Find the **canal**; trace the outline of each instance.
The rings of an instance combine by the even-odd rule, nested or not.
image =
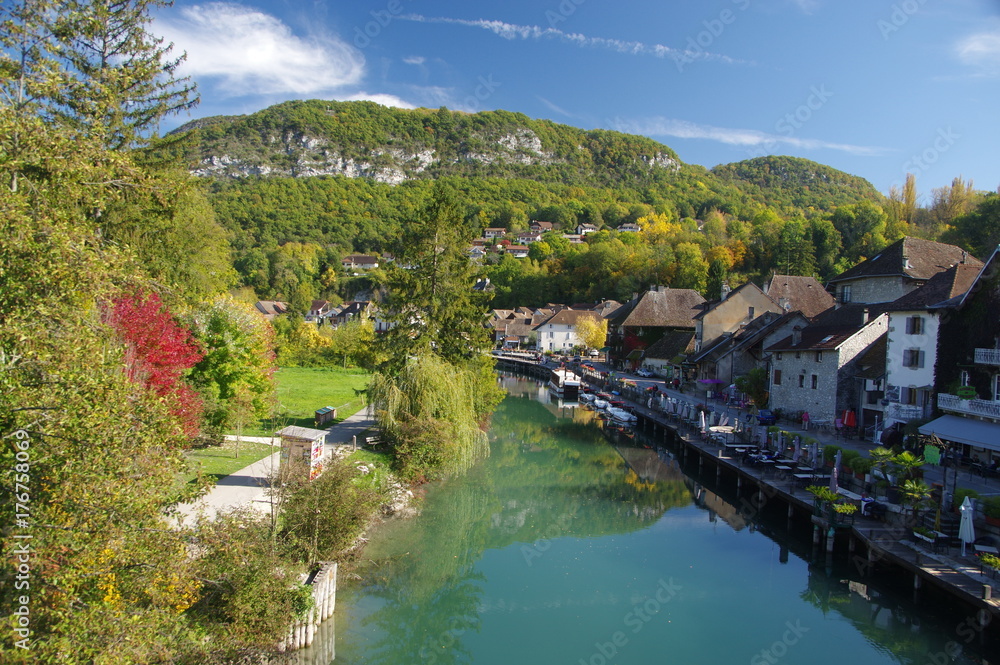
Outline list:
[[[976,616],[942,598],[924,597],[915,605],[904,581],[885,574],[866,577],[813,552],[808,525],[787,524],[782,511],[759,510],[719,489],[678,464],[670,447],[605,431],[592,411],[560,405],[538,381],[502,374],[509,395],[493,417],[490,456],[465,476],[428,487],[418,517],[388,522],[371,534],[355,579],[342,579],[335,618],[321,633],[322,641],[301,654],[304,662],[356,663],[387,665],[419,663],[525,664],[772,664],[986,663]]]

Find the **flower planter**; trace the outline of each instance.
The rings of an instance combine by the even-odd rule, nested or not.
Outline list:
[[[989,525],[1000,527],[1000,518],[996,517],[985,516],[985,522]]]
[[[933,544],[935,541],[935,537],[929,537],[923,534],[913,531],[912,533],[914,537],[920,540]]]

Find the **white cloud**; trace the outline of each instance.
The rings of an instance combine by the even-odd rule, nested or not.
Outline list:
[[[822,149],[835,150],[861,156],[877,156],[887,152],[883,147],[859,146],[764,132],[752,129],[726,128],[698,124],[682,120],[659,117],[645,119],[631,120],[616,118],[610,124],[619,131],[650,136],[668,136],[689,139],[703,139],[715,141],[730,145],[753,147],[773,147],[784,145],[802,149]]]
[[[962,63],[969,66],[978,68],[981,74],[988,75],[995,75],[1000,74],[1000,26],[990,31],[982,32],[965,37],[956,44],[955,51]]]
[[[819,0],[790,0],[792,4],[798,6],[804,13],[809,14],[813,13],[817,9],[819,8],[820,4]]]
[[[552,102],[545,98],[540,96],[535,97],[541,102],[549,109],[555,113],[571,118],[575,118],[575,116],[569,112],[558,106]]]
[[[338,101],[370,101],[375,102],[384,106],[408,109],[416,108],[416,106],[394,95],[379,93],[373,93],[359,92],[344,96],[337,96]]]
[[[582,47],[602,48],[627,55],[649,55],[661,58],[672,58],[686,64],[698,60],[705,60],[721,62],[727,64],[753,64],[745,61],[714,53],[669,47],[661,44],[648,44],[641,42],[588,36],[577,33],[568,33],[555,28],[545,28],[535,25],[518,25],[495,20],[479,19],[475,20],[427,17],[420,15],[407,15],[399,18],[415,22],[448,24],[485,29],[507,40],[556,39]]]
[[[153,29],[175,45],[175,52],[187,52],[187,61],[182,65],[183,73],[201,81],[210,80],[216,83],[223,94],[234,96],[261,94],[312,94],[358,83],[364,74],[364,59],[357,50],[336,37],[299,37],[285,24],[273,16],[241,5],[221,2],[183,7],[177,17],[164,15],[157,19]]]
[[[405,64],[415,65],[417,66],[422,65],[426,62],[425,58],[421,56],[410,56],[402,59]]]

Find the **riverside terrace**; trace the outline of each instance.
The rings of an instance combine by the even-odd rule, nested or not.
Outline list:
[[[583,370],[582,375],[594,389],[618,392],[639,419],[635,429],[653,440],[670,441],[677,437],[679,458],[683,464],[695,464],[709,478],[714,466],[717,485],[734,485],[744,507],[757,513],[765,506],[786,506],[789,520],[809,520],[813,525],[814,543],[832,553],[845,551],[857,570],[867,576],[881,566],[891,566],[912,574],[915,596],[927,584],[936,586],[972,607],[989,612],[993,619],[1000,618],[1000,598],[993,598],[993,588],[1000,588],[1000,580],[990,576],[991,570],[982,566],[971,545],[963,558],[954,538],[937,538],[934,544],[921,541],[913,533],[914,522],[896,505],[889,504],[882,520],[859,513],[831,521],[815,507],[815,497],[804,488],[809,484],[829,485],[829,475],[819,466],[798,474],[787,464],[754,464],[735,446],[760,435],[760,429],[743,428],[724,439],[702,434],[696,411],[685,420],[682,408],[674,414],[672,404],[698,406],[695,397],[660,386],[656,389],[664,398],[650,401],[652,392],[624,384],[618,379],[603,378],[600,372]],[[780,426],[792,436],[816,438],[820,451],[830,444],[867,453],[873,446],[870,442],[843,439],[830,432]],[[983,495],[1000,493],[1000,480],[987,480],[963,470],[958,473],[958,486],[973,489]],[[532,374],[540,372],[538,362],[506,356],[498,360],[502,366]],[[927,485],[944,484],[943,468],[927,464],[922,468]],[[942,535],[957,536],[957,523],[949,512],[941,524]],[[860,504],[858,492],[843,488],[844,501]],[[953,470],[948,470],[948,491],[954,484]],[[861,490],[844,477],[842,486]],[[988,533],[977,523],[977,535]],[[739,416],[733,408],[730,424]],[[721,405],[714,405],[719,413],[727,410]]]

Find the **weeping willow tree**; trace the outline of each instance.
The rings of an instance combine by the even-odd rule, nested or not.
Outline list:
[[[463,471],[489,451],[482,426],[502,397],[492,370],[492,359],[486,354],[490,341],[486,326],[490,294],[473,288],[482,271],[464,252],[471,238],[470,225],[465,222],[462,205],[451,187],[439,181],[395,248],[396,260],[385,269],[382,285],[386,294],[380,307],[382,316],[392,325],[376,342],[382,361],[369,389],[384,438],[391,444],[399,474],[411,480],[439,477]]]
[[[464,366],[449,363],[433,353],[410,357],[397,376],[380,373],[373,378],[369,391],[383,436],[392,446],[399,473],[409,480],[431,479],[467,470],[477,460],[489,454],[486,434],[480,427],[483,405],[478,397],[482,391],[482,375],[476,363]]]

